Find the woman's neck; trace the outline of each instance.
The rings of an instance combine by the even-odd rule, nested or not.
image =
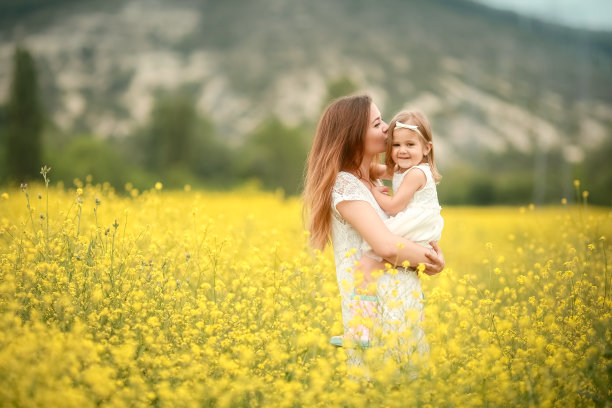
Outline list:
[[[365,179],[366,180],[370,180],[370,168],[373,158],[372,156],[368,157],[364,157],[358,169],[358,174],[360,174],[361,178]]]

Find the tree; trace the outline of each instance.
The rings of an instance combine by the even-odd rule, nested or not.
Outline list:
[[[216,135],[215,126],[211,119],[206,116],[200,115],[198,119],[194,144],[195,156],[191,168],[196,175],[208,186],[227,186],[233,184],[232,152],[229,146],[221,139]]]
[[[133,169],[125,160],[109,141],[100,139],[94,135],[85,134],[76,136],[68,143],[60,149],[50,148],[47,154],[53,167],[53,175],[55,180],[62,180],[70,185],[75,178],[82,179],[90,174],[96,182],[107,182],[116,187],[122,187],[127,181],[135,182],[129,177],[134,173]]]
[[[304,165],[307,154],[307,145],[303,130],[298,127],[294,128],[286,126],[276,118],[270,118],[262,123],[247,139],[236,159],[240,175],[244,177],[252,177],[260,180],[266,189],[282,188],[287,194],[296,194],[301,190]]]
[[[207,116],[197,112],[194,99],[188,89],[180,89],[159,94],[152,111],[150,123],[141,131],[136,134],[132,141],[126,144],[126,148],[130,153],[130,158],[135,162],[144,163],[147,168],[157,174],[167,185],[176,187],[190,179],[200,181],[209,186],[226,186],[232,182],[231,152],[228,146],[217,137],[213,121]]]
[[[324,106],[327,106],[327,104],[336,99],[353,93],[357,91],[358,87],[348,76],[342,76],[337,78],[329,83],[328,82],[326,95],[324,101]]]
[[[152,112],[152,119],[148,134],[149,138],[147,149],[147,164],[151,169],[162,171],[176,166],[189,167],[193,159],[195,134],[197,122],[197,114],[193,100],[186,92],[175,92],[160,96],[157,100]]]
[[[43,127],[43,116],[39,96],[36,67],[33,58],[25,48],[17,47],[14,54],[13,65],[13,74],[7,111],[7,146],[6,150],[7,162],[7,169],[9,178],[21,181],[37,177],[41,166],[41,135]]]

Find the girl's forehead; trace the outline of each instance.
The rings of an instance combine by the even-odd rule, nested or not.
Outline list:
[[[396,140],[406,141],[413,140],[421,140],[421,138],[419,134],[412,130],[404,128],[398,128],[400,129],[395,129],[393,132],[393,139]]]

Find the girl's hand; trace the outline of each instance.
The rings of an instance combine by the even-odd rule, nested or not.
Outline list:
[[[444,269],[445,263],[443,255],[441,250],[436,242],[429,242],[435,252],[433,253],[430,251],[424,255],[432,262],[430,263],[425,263],[425,273],[429,275],[434,275],[440,272]]]
[[[390,188],[388,186],[384,186],[384,185],[382,186],[375,186],[374,189],[383,194],[388,195],[389,195]]]

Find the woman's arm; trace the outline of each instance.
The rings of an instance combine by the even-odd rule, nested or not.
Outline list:
[[[371,190],[373,195],[377,202],[384,211],[391,215],[395,215],[404,209],[412,199],[415,192],[422,188],[426,183],[427,180],[424,172],[419,169],[413,169],[415,170],[408,171],[398,189],[393,196],[386,195],[376,189]]]
[[[407,260],[414,267],[420,263],[425,264],[427,274],[434,274],[442,271],[444,267],[444,258],[437,245],[433,246],[436,253],[432,253],[422,246],[406,239],[392,234],[371,205],[364,201],[343,201],[335,205],[340,214],[368,243],[374,252],[392,264],[398,265]]]

